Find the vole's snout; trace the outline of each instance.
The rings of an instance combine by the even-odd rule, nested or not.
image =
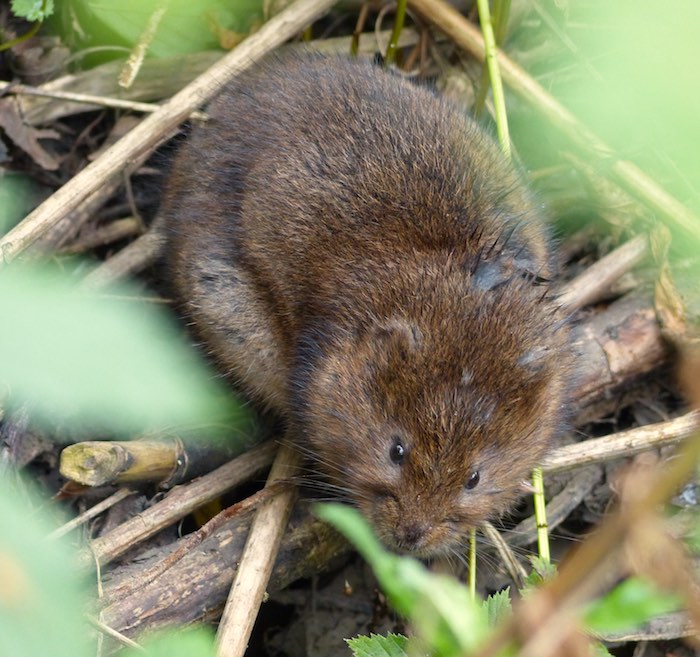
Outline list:
[[[430,525],[427,521],[412,520],[399,524],[394,531],[394,538],[396,547],[403,551],[412,552],[419,551],[425,547],[426,539],[432,529]]]

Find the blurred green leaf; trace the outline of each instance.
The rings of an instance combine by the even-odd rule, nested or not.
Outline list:
[[[487,616],[490,627],[494,627],[510,615],[512,610],[510,595],[510,589],[506,588],[491,595],[482,603]]]
[[[0,235],[5,233],[14,226],[47,196],[40,185],[27,176],[6,171],[0,170]]]
[[[408,639],[404,636],[391,633],[386,636],[382,636],[374,634],[367,636],[360,636],[350,639],[346,639],[346,642],[351,649],[354,657],[405,657],[407,654]]]
[[[634,577],[626,580],[616,587],[604,597],[597,600],[589,607],[585,615],[584,620],[587,629],[595,633],[618,632],[634,628],[656,616],[679,609],[681,605],[678,596],[662,593],[650,583],[640,578]]]
[[[195,2],[188,0],[122,0],[118,3],[105,2],[101,0],[74,0],[70,5],[71,16],[80,26],[83,40],[74,47],[105,46],[119,45],[130,49],[138,42],[154,12],[165,6],[166,10],[157,26],[155,34],[148,47],[148,56],[167,57],[220,48],[215,32],[214,26],[244,33],[248,32],[253,22],[262,20],[262,0],[199,0]],[[69,43],[77,37],[74,22],[64,19],[64,37]]]
[[[212,631],[207,628],[197,628],[192,630],[171,630],[151,636],[141,644],[146,652],[134,649],[126,649],[118,653],[120,657],[168,657],[216,657],[215,639]]]
[[[42,21],[54,13],[54,0],[12,0],[11,7],[14,14],[19,17],[31,21]]]
[[[556,564],[539,556],[530,556],[529,559],[532,566],[532,570],[528,575],[525,582],[524,591],[537,587],[553,579],[557,572]]]
[[[19,657],[86,657],[95,653],[88,641],[88,629],[82,619],[87,600],[81,587],[73,559],[74,553],[63,541],[48,541],[47,536],[57,525],[41,506],[45,504],[26,483],[10,483],[9,477],[0,478],[0,651],[0,655]]]
[[[371,566],[390,602],[398,612],[409,618],[419,637],[431,650],[433,654],[445,657],[462,654],[477,647],[489,632],[486,613],[480,604],[472,600],[468,589],[451,577],[430,573],[423,564],[412,558],[395,555],[385,550],[374,536],[366,521],[356,509],[338,504],[325,504],[317,507],[318,516],[333,525],[349,539]]]
[[[41,268],[12,265],[0,271],[0,297],[3,301],[3,316],[0,325],[0,381],[9,387],[12,402],[29,402],[36,419],[54,425],[58,422],[76,421],[116,432],[127,432],[231,423],[246,424],[250,419],[248,411],[234,402],[229,392],[214,379],[163,312],[157,306],[92,293],[75,286],[65,277]],[[136,291],[122,285],[118,290],[125,297],[136,296]]]

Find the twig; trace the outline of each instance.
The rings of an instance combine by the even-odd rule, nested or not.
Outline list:
[[[122,488],[107,498],[94,505],[83,513],[69,521],[49,534],[49,539],[56,539],[64,535],[93,518],[130,496],[136,492],[127,488]]]
[[[569,517],[570,513],[584,500],[601,478],[601,466],[588,466],[574,472],[567,482],[563,490],[549,500],[546,506],[547,520],[550,532],[556,528]],[[534,542],[537,537],[537,522],[534,515],[523,520],[507,532],[504,540],[511,546],[525,546]]]
[[[293,488],[279,494],[259,509],[251,526],[250,532],[229,595],[219,627],[218,636],[218,657],[242,657],[245,652],[250,635],[261,604],[280,544],[296,495],[296,489]],[[289,480],[295,471],[300,459],[300,454],[290,446],[282,444],[267,481],[266,487],[280,480]]]
[[[690,209],[666,192],[653,180],[632,163],[619,159],[608,145],[580,122],[527,73],[502,52],[498,51],[498,59],[503,80],[511,89],[540,112],[554,128],[558,129],[571,141],[586,152],[593,155],[618,184],[652,209],[670,225],[677,227],[697,240],[700,219]],[[479,30],[453,7],[443,0],[410,0],[410,5],[430,22],[434,24],[457,44],[480,61],[484,61],[484,43]]]
[[[639,235],[612,251],[589,267],[581,274],[568,283],[564,288],[558,299],[563,306],[573,309],[580,308],[597,300],[606,292],[615,281],[639,263],[649,252],[648,240],[646,235]]]
[[[152,264],[159,256],[165,242],[165,235],[154,225],[150,230],[117,253],[85,276],[82,282],[86,287],[93,289],[103,288],[116,281],[138,272]]]
[[[46,89],[23,84],[5,81],[0,81],[0,92],[7,94],[20,94],[67,101],[97,106],[150,114],[157,111],[162,106],[155,104],[75,92]],[[190,114],[190,118],[200,120],[206,120],[207,115],[200,111],[194,111]]]
[[[267,52],[285,41],[330,8],[335,0],[297,0],[265,24],[256,32],[176,95],[156,112],[150,115],[56,192],[0,240],[0,264],[9,262],[29,247],[70,211],[74,210],[88,196],[116,175],[123,174],[124,165],[149,153],[159,144],[196,108],[207,101],[230,79],[250,66]]]
[[[687,438],[700,428],[700,412],[694,411],[670,421],[648,425],[596,439],[591,439],[556,449],[542,461],[542,470],[547,473],[558,472],[590,464],[633,455],[651,449],[675,444]]]
[[[89,622],[102,633],[107,635],[125,646],[132,648],[140,652],[146,653],[144,648],[139,644],[123,634],[115,630],[93,616],[86,614],[86,617]]]
[[[98,228],[89,234],[61,249],[61,253],[68,254],[74,254],[86,252],[100,246],[106,245],[130,237],[137,235],[141,232],[141,222],[133,217],[126,217],[124,218],[115,220],[104,226]]]

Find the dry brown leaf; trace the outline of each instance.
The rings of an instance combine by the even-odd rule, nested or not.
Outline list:
[[[0,126],[11,141],[28,154],[43,169],[52,171],[58,169],[59,161],[42,147],[38,140],[42,139],[58,139],[59,135],[56,131],[49,129],[43,129],[35,128],[24,123],[19,112],[14,98],[0,99]]]

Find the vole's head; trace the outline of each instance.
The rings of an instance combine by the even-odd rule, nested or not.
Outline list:
[[[498,290],[474,291],[457,299],[438,294],[403,316],[378,319],[346,339],[340,340],[318,360],[308,381],[303,421],[308,440],[324,474],[360,508],[384,543],[395,550],[423,555],[448,551],[464,544],[469,530],[482,521],[504,511],[518,495],[533,466],[542,458],[552,436],[562,425],[570,361],[565,349],[566,333],[552,303],[541,300],[541,291],[528,284],[515,282]]]

